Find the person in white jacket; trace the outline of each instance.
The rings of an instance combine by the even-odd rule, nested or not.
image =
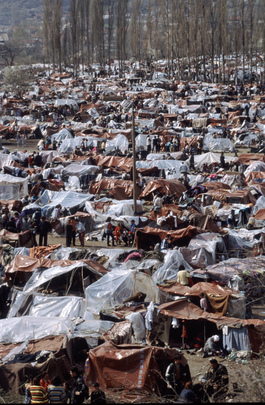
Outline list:
[[[77,223],[75,228],[76,232],[78,232],[80,243],[83,248],[84,246],[85,229],[85,227],[82,222],[81,222],[79,218],[78,219],[78,223]]]

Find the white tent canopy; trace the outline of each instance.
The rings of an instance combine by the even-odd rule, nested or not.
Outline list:
[[[200,168],[201,168],[203,164],[209,164],[216,163],[220,164],[220,155],[216,153],[210,152],[199,155],[195,155],[194,158],[195,169]],[[225,161],[228,162],[232,162],[238,159],[235,157],[225,156]]]
[[[23,210],[27,211],[31,209],[36,210],[34,209],[41,208],[43,214],[45,215],[51,214],[53,210],[56,206],[60,204],[61,206],[70,210],[76,208],[80,209],[86,204],[84,203],[94,197],[92,196],[94,195],[78,193],[70,190],[68,191],[62,191],[56,192],[58,191],[45,190],[39,198],[37,202],[30,204],[23,208]]]
[[[99,168],[98,166],[92,165],[83,165],[75,163],[73,163],[69,165],[62,170],[61,174],[67,176],[76,176],[78,177],[82,175],[92,174],[96,174],[98,172]]]
[[[0,174],[0,199],[5,200],[19,200],[28,194],[28,178],[25,178],[17,177],[7,174]]]
[[[86,308],[91,312],[97,314],[104,308],[113,308],[118,305],[122,304],[124,300],[125,300],[137,292],[141,291],[147,295],[145,300],[148,302],[150,301],[159,302],[159,294],[158,289],[151,277],[146,274],[133,270],[112,270],[111,272],[103,276],[102,278],[86,288]]]

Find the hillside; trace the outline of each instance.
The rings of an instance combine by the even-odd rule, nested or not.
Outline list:
[[[10,28],[14,26],[22,25],[26,22],[28,23],[29,21],[34,22],[37,16],[42,15],[43,7],[43,0],[12,0],[8,1],[4,1],[0,2],[0,29],[5,29]],[[63,0],[63,9],[65,12],[68,8],[71,0]]]

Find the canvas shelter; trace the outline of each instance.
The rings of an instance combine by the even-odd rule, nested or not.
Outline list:
[[[89,359],[86,364],[85,381],[88,386],[92,386],[96,380],[104,390],[114,388],[119,391],[121,396],[126,398],[126,391],[136,391],[139,400],[144,393],[143,391],[160,393],[165,391],[165,385],[164,378],[161,378],[160,375],[164,376],[167,367],[170,362],[175,357],[178,352],[176,349],[135,345],[117,345],[107,342],[90,351],[89,355]],[[187,363],[186,358],[182,354],[182,360],[184,365]],[[128,368],[128,363],[131,366]]]

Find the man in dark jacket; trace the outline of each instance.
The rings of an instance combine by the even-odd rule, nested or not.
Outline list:
[[[34,164],[39,167],[42,167],[42,158],[40,154],[38,153],[37,153],[34,158]]]
[[[50,222],[46,220],[45,216],[42,216],[41,219],[39,226],[39,246],[47,246],[48,231],[49,233],[51,230],[51,226]]]
[[[71,245],[71,243],[73,235],[73,226],[72,226],[70,218],[68,218],[66,225],[66,247],[70,247]]]
[[[89,396],[89,393],[88,388],[84,382],[83,378],[80,374],[77,368],[78,367],[72,367],[70,371],[70,374],[73,379],[72,389],[71,396],[71,403],[74,404],[82,404],[86,398],[87,400]]]
[[[181,355],[177,355],[172,363],[170,363],[166,370],[165,377],[165,378],[167,382],[167,387],[169,390],[169,394],[172,395],[180,394],[180,393],[184,387],[186,382],[191,380],[191,376],[189,366],[184,357],[181,357]]]
[[[94,390],[91,394],[91,404],[93,403],[102,404],[106,404],[106,399],[105,394],[99,387],[99,383],[96,382],[94,385]]]
[[[229,381],[227,368],[222,364],[218,363],[219,362],[215,359],[211,359],[210,362],[210,369],[203,378],[206,380],[206,390],[208,394],[214,401],[218,398],[222,397],[227,394]]]

